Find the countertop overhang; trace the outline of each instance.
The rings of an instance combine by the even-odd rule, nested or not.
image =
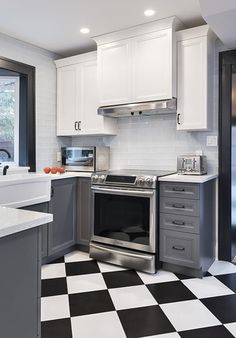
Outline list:
[[[192,183],[202,183],[218,178],[218,174],[214,174],[198,175],[189,175],[171,174],[173,175],[164,176],[159,178],[159,181],[170,182],[175,182]]]
[[[42,213],[40,212],[21,210],[23,209],[17,209],[5,207],[0,207],[0,238],[10,235],[39,226],[53,221],[53,214]]]

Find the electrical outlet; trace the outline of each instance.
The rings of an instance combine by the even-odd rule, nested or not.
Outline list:
[[[196,150],[195,154],[198,156],[199,156],[203,155],[203,151],[201,150]]]
[[[56,158],[57,162],[61,162],[61,152],[57,152],[56,154]]]
[[[211,136],[207,136],[206,143],[207,146],[212,147],[217,147],[218,143],[218,137],[215,135]]]

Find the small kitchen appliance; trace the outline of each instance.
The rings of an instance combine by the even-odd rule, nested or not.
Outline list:
[[[86,171],[91,172],[105,170],[109,170],[109,147],[97,147],[92,146],[88,147],[63,147],[61,150],[62,161],[62,165],[66,171]]]
[[[189,175],[200,175],[207,174],[207,157],[203,155],[186,155],[182,156],[178,156],[177,161],[177,170],[178,174]]]
[[[167,175],[172,173],[165,171],[148,171],[126,170],[120,170],[116,171],[100,172],[92,174],[91,180],[92,184],[91,188],[92,192],[92,235],[90,245],[90,257],[103,261],[120,265],[151,273],[155,273],[158,265],[158,257],[157,257],[159,238],[158,222],[159,188],[158,177]]]

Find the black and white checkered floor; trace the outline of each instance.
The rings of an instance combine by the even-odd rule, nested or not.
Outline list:
[[[113,338],[138,337],[175,338],[179,337],[188,338],[217,338],[236,337],[236,266],[228,262],[216,261],[210,269],[208,276],[202,279],[190,278],[164,271],[160,271],[154,276],[91,260],[86,253],[76,251],[53,263],[42,266],[42,306],[41,310],[42,326],[42,338]]]

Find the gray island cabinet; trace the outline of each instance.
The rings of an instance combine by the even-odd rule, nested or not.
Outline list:
[[[40,338],[40,306],[41,284],[41,238],[40,233],[41,229],[40,225],[47,223],[52,221],[52,215],[16,209],[6,208],[0,207],[0,266],[1,270],[0,281],[0,337],[9,338]]]
[[[159,253],[160,259],[163,263],[163,269],[195,277],[202,277],[208,270],[215,259],[216,235],[216,179],[210,179],[200,183],[192,182],[164,181],[160,182],[160,217],[159,221],[160,225],[160,251]]]

